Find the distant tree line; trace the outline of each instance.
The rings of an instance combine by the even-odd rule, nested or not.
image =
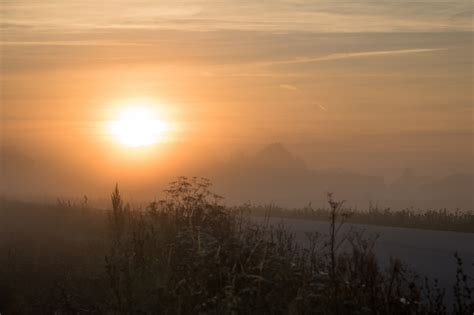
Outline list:
[[[410,209],[394,210],[387,208],[369,207],[369,210],[357,210],[348,208],[344,210],[351,213],[347,222],[352,223],[387,226],[435,230],[439,230],[474,233],[474,212],[470,211],[461,211],[457,209],[453,211],[448,211],[447,209],[433,210],[424,210]],[[252,215],[261,216],[308,219],[326,221],[330,219],[330,208],[323,208],[313,209],[310,205],[304,208],[298,209],[288,209],[272,205],[259,206],[251,205],[247,205],[249,211]]]

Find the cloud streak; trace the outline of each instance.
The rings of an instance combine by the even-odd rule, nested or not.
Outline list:
[[[298,89],[297,87],[289,84],[280,84],[279,86],[280,88],[292,91],[297,91]]]
[[[318,104],[318,107],[325,112],[328,112],[328,108],[320,104]]]
[[[173,1],[169,0],[139,0],[101,1],[99,6],[92,0],[72,0],[68,1],[54,0],[35,1],[27,0],[15,0],[2,3],[3,20],[0,26],[3,30],[31,28],[49,31],[83,30],[94,31],[98,29],[143,29],[147,30],[164,29],[191,30],[224,30],[228,29],[254,31],[341,32],[428,32],[463,31],[472,32],[472,1],[462,0],[420,2],[403,0],[388,2],[381,2],[365,0],[356,3],[335,1],[278,0],[270,3],[265,1],[235,0],[224,1],[212,0]]]
[[[447,48],[415,48],[413,49],[385,50],[371,51],[360,52],[340,53],[336,53],[318,57],[313,57],[296,59],[288,60],[275,61],[260,63],[261,66],[286,65],[284,64],[297,64],[319,62],[340,60],[356,58],[376,57],[383,56],[392,56],[408,54],[412,54],[434,52],[444,50]]]
[[[118,46],[152,46],[152,44],[142,43],[119,42],[115,41],[108,41],[105,40],[101,41],[2,41],[1,44],[3,46],[82,46],[105,46],[109,47]]]

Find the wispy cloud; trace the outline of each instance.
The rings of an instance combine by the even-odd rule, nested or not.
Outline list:
[[[297,87],[292,85],[286,84],[280,84],[279,86],[280,88],[292,91],[297,91],[298,89]]]
[[[320,104],[318,104],[318,107],[322,110],[326,112],[328,111],[328,108]]]
[[[354,2],[346,1],[328,1],[284,0],[271,1],[231,0],[227,1],[213,0],[174,1],[168,0],[138,0],[100,1],[100,5],[90,0],[72,0],[68,1],[56,0],[33,1],[29,0],[13,0],[2,3],[3,20],[0,29],[8,29],[29,27],[43,30],[86,30],[93,31],[98,28],[117,29],[147,29],[209,30],[224,29],[255,31],[342,32],[417,32],[472,31],[472,8],[471,1],[465,0],[437,1],[375,1],[367,0]]]
[[[425,53],[446,50],[446,48],[415,48],[413,49],[385,50],[373,51],[358,52],[342,53],[336,53],[318,57],[301,58],[297,59],[264,62],[258,65],[265,66],[292,64],[307,63],[329,61],[357,58],[400,55],[406,54]]]
[[[2,41],[1,44],[3,46],[152,46],[152,44],[142,43],[121,42],[113,41],[109,41],[104,40],[100,41]]]

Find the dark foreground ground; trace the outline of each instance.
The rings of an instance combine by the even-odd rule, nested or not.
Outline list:
[[[168,187],[166,199],[132,210],[121,197],[118,188],[112,193],[110,210],[91,209],[86,202],[75,205],[59,201],[57,205],[42,205],[0,200],[0,313],[5,314],[325,314],[469,314],[474,313],[473,266],[473,234],[367,226],[354,229],[346,223],[347,215],[338,202],[329,199],[331,220],[325,222],[285,219],[285,225],[278,224],[279,219],[260,219],[248,216],[247,207],[230,209],[222,206],[220,198],[209,192],[209,182],[181,178]],[[378,240],[372,232],[380,232]],[[454,251],[458,252],[457,258],[451,257]]]

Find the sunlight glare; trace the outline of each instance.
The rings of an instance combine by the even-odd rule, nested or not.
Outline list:
[[[164,135],[167,130],[167,125],[162,121],[156,118],[156,114],[151,108],[142,106],[130,106],[121,110],[116,120],[111,122],[110,129],[113,136],[121,143],[130,147],[137,147],[148,146],[156,143],[163,139]]]

